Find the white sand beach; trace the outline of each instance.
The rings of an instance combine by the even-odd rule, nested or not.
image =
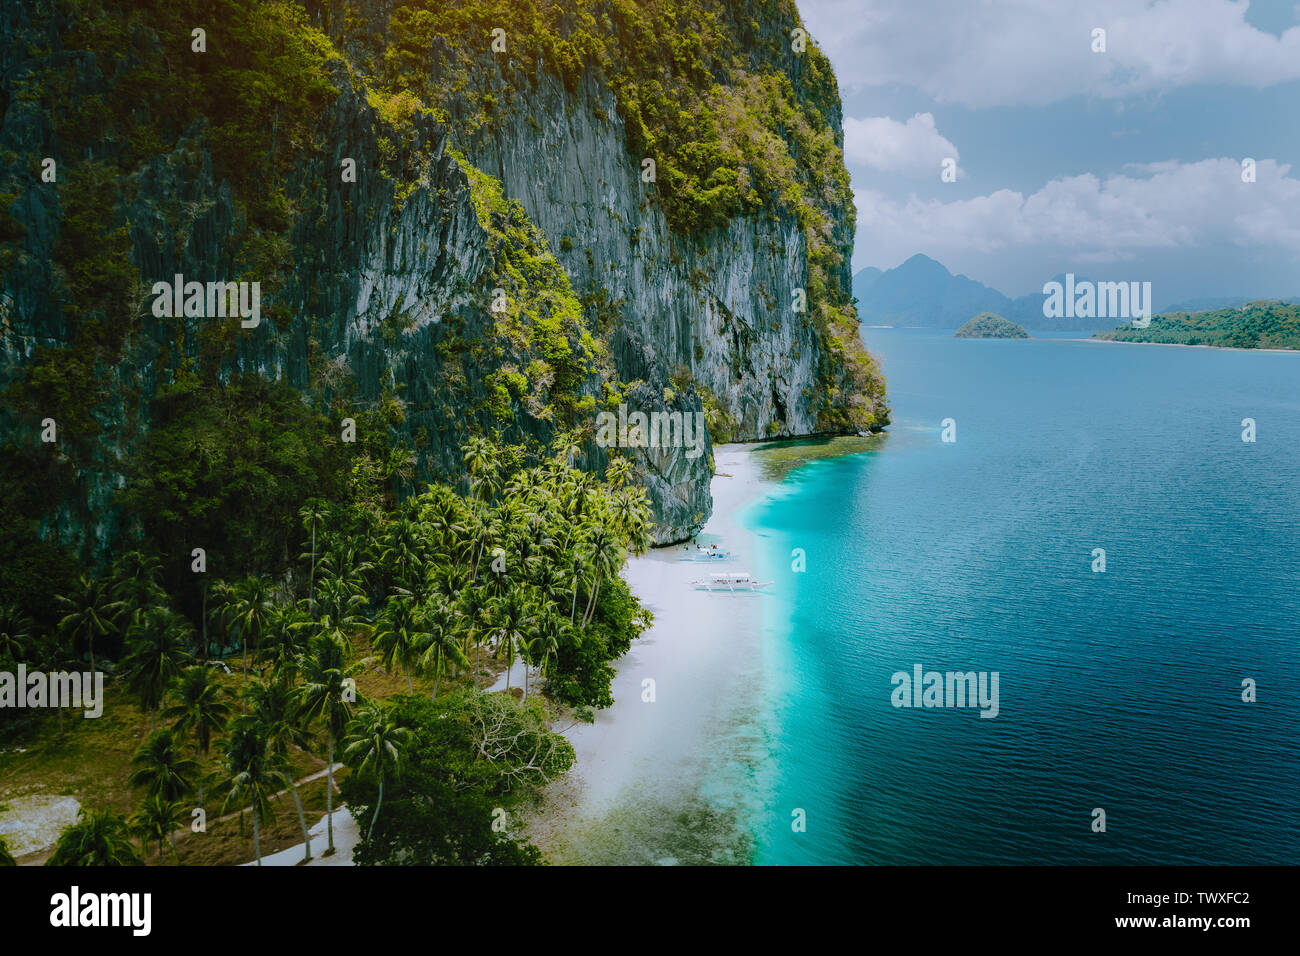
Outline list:
[[[334,810],[333,819],[335,853],[329,857],[322,856],[328,846],[327,822],[325,814],[308,830],[313,857],[307,866],[353,866],[352,851],[360,840],[359,827],[347,807]],[[303,857],[303,846],[300,842],[285,850],[263,857],[260,863],[264,866],[298,866]],[[242,866],[255,866],[257,861],[249,861]]]
[[[714,513],[696,540],[730,549],[734,558],[728,562],[685,561],[695,548],[666,547],[630,561],[624,573],[633,591],[655,615],[654,623],[617,665],[613,706],[597,713],[594,723],[560,727],[574,746],[578,758],[572,772],[549,787],[544,807],[524,829],[553,862],[683,862],[709,842],[728,841],[728,808],[744,797],[725,791],[730,770],[741,774],[763,743],[753,731],[762,673],[761,614],[768,595],[760,593],[719,593],[693,590],[689,582],[714,571],[753,571],[754,542],[735,519],[765,486],[751,453],[754,444],[715,447]],[[682,847],[682,829],[710,832]],[[642,699],[648,693],[653,680],[653,703]]]

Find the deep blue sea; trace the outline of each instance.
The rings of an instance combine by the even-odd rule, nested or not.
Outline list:
[[[879,451],[809,463],[743,516],[761,542],[760,576],[778,582],[764,608],[771,756],[764,773],[768,798],[756,824],[759,864],[1300,864],[1300,355],[1078,342],[1059,335],[1025,341],[956,340],[949,331],[865,330],[863,339],[883,364],[895,417]],[[893,707],[891,674],[924,670],[999,673],[999,714],[988,720],[976,709]],[[1242,442],[1244,418],[1256,420],[1257,441]],[[806,552],[807,571],[790,570],[795,547]],[[956,422],[956,442],[941,441],[942,420]],[[1093,572],[1095,548],[1105,549],[1106,570]],[[1256,701],[1241,699],[1247,677],[1256,683]],[[1092,830],[1097,808],[1105,810],[1105,833]],[[796,811],[804,811],[806,831],[793,832]]]

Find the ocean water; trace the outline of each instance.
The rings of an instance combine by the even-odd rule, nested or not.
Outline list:
[[[1078,342],[1061,336],[1025,341],[956,340],[942,331],[866,330],[865,343],[884,362],[895,419],[878,452],[813,462],[797,470],[742,516],[761,544],[757,571],[778,583],[766,604],[763,641],[769,753],[755,780],[764,797],[753,818],[756,862],[767,864],[1300,864],[1300,355]],[[896,708],[891,677],[918,665],[926,671],[997,672],[999,713],[990,720],[974,707]],[[956,442],[941,442],[941,421],[956,422]],[[1242,442],[1244,418],[1256,420],[1257,441]],[[796,547],[806,554],[806,572],[790,569]],[[1257,700],[1242,701],[1244,679],[1255,681]],[[1095,548],[1105,549],[1106,571],[1093,572]],[[1097,808],[1105,811],[1105,832],[1093,832]]]

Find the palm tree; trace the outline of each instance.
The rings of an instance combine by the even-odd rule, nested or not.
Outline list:
[[[581,453],[582,443],[579,434],[576,430],[557,431],[551,446],[556,459],[568,467],[573,467],[577,457]]]
[[[581,536],[577,544],[570,553],[563,573],[568,584],[567,588],[571,593],[571,606],[570,619],[571,623],[576,623],[576,602],[580,587],[588,577],[588,570],[587,565],[582,555],[586,548],[585,541],[585,536]]]
[[[497,653],[504,649],[507,657],[506,687],[509,691],[510,671],[513,665],[515,650],[521,638],[527,639],[535,627],[535,620],[518,589],[511,591],[503,597],[494,599],[491,614],[492,629],[489,634],[496,639]]]
[[[247,693],[251,703],[251,716],[258,723],[269,751],[283,757],[287,765],[290,746],[305,748],[307,735],[303,729],[298,714],[298,702],[294,688],[285,674],[272,681],[258,681],[249,686]],[[309,834],[299,792],[290,773],[289,788],[292,793],[304,838],[304,864],[312,859]]]
[[[174,687],[175,704],[162,712],[163,719],[174,721],[173,731],[178,734],[193,734],[199,759],[196,777],[200,809],[204,806],[203,763],[209,750],[213,734],[224,730],[232,714],[232,707],[226,702],[227,692],[216,680],[216,670],[205,665],[187,668]]]
[[[432,671],[434,682],[431,698],[436,700],[440,678],[444,667],[444,658],[467,667],[469,663],[460,646],[460,622],[457,614],[449,603],[437,601],[421,608],[417,614],[423,639],[420,666],[427,673]]]
[[[136,835],[140,837],[142,849],[147,853],[147,840],[157,840],[159,865],[163,865],[163,839],[170,839],[174,859],[179,860],[175,839],[175,831],[183,827],[188,814],[180,801],[169,801],[157,793],[146,797],[131,819],[130,824]]]
[[[366,604],[365,594],[355,581],[350,581],[345,577],[332,574],[323,578],[318,589],[319,605],[315,616],[323,629],[333,631],[348,640],[348,631],[364,623],[362,612]]]
[[[316,635],[299,667],[305,681],[298,689],[298,703],[304,724],[309,726],[319,722],[324,728],[328,739],[327,786],[327,808],[328,848],[325,855],[334,853],[332,819],[333,773],[335,743],[342,737],[351,714],[352,700],[355,696],[355,686],[348,679],[363,668],[365,661],[347,665],[347,644],[336,634],[328,632]]]
[[[426,639],[418,618],[416,605],[411,593],[401,590],[390,597],[377,620],[371,646],[380,653],[380,659],[390,673],[399,663],[404,672],[408,686],[408,694],[414,694],[409,670],[418,662],[420,648]]]
[[[144,787],[148,795],[158,794],[168,801],[180,800],[194,790],[194,781],[200,766],[195,760],[183,756],[176,745],[171,731],[164,729],[153,732],[132,758],[131,766],[137,768],[128,776],[128,784],[132,787]]]
[[[406,517],[400,517],[390,523],[380,554],[380,561],[394,587],[409,590],[417,588],[424,579],[424,562],[418,522]]]
[[[540,616],[539,623],[539,635],[542,642],[542,655],[539,669],[543,677],[550,677],[550,665],[558,654],[561,637],[566,644],[570,640],[573,626],[562,614],[553,602],[547,601]]]
[[[621,488],[628,482],[633,471],[632,463],[627,458],[621,457],[613,457],[606,470],[606,479],[612,487]]]
[[[162,568],[159,559],[134,549],[125,553],[114,562],[109,577],[109,586],[113,597],[122,603],[126,610],[145,609],[164,604],[167,596],[159,584]]]
[[[259,658],[263,665],[269,665],[273,673],[290,677],[295,674],[298,661],[306,648],[306,635],[318,625],[300,605],[276,604],[261,640],[261,651]]]
[[[127,630],[127,652],[121,663],[128,690],[139,698],[141,709],[153,712],[153,728],[157,729],[158,709],[169,686],[192,659],[186,645],[193,629],[182,616],[166,608],[155,607],[145,611],[136,611],[132,623]]]
[[[377,780],[378,795],[367,838],[373,835],[383,798],[385,781],[390,778],[395,779],[400,776],[405,751],[412,745],[413,735],[409,729],[398,725],[386,710],[376,705],[368,705],[360,710],[357,716],[349,725],[349,734],[344,743],[344,759],[360,778]]]
[[[584,629],[593,617],[600,589],[602,578],[616,574],[624,559],[624,550],[604,526],[599,525],[592,530],[587,547],[586,556],[593,570],[593,585],[582,625]]]
[[[495,485],[497,449],[484,436],[471,436],[466,444],[462,446],[463,460],[468,475],[471,496],[486,501],[490,496]]]
[[[270,798],[290,782],[286,769],[287,762],[283,756],[269,749],[263,730],[256,721],[248,718],[239,718],[234,724],[227,748],[227,759],[230,775],[230,790],[222,808],[222,813],[232,804],[251,808],[253,813],[255,858],[257,866],[261,867],[260,846],[260,821],[272,817]]]
[[[327,507],[322,499],[312,498],[305,503],[298,513],[304,529],[310,533],[311,538],[308,601],[314,606],[314,580],[316,568],[316,547],[317,533],[323,526],[328,517]]]
[[[9,660],[16,662],[25,660],[28,646],[32,639],[34,631],[34,625],[31,619],[24,615],[15,605],[0,605],[0,661]]]
[[[231,611],[235,601],[235,586],[219,579],[207,586],[204,600],[206,609],[206,617],[215,623],[220,634],[220,649],[223,653],[228,649]]]
[[[488,621],[491,604],[491,598],[486,588],[481,586],[471,586],[463,589],[458,596],[457,603],[460,618],[463,623],[465,639],[474,645],[474,687],[478,688],[479,668],[479,649],[491,629]]]
[[[89,650],[91,673],[95,674],[94,637],[106,635],[116,630],[116,618],[123,606],[121,602],[112,600],[107,584],[84,573],[79,578],[70,595],[55,597],[66,613],[59,622],[59,629],[74,642],[84,638]]]
[[[263,575],[251,576],[235,585],[233,599],[228,608],[229,622],[235,632],[239,634],[242,649],[244,680],[247,680],[247,654],[250,641],[257,647],[263,633],[269,625],[274,613],[273,589],[270,580]]]
[[[92,813],[84,808],[79,811],[77,822],[63,830],[52,854],[46,862],[46,866],[143,866],[143,861],[133,845],[128,824],[122,816],[107,809]]]

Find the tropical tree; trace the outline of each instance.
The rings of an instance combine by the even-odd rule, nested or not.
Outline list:
[[[52,854],[46,862],[46,866],[137,866],[144,864],[132,841],[130,827],[122,816],[108,809],[91,813],[84,808],[79,811],[77,821],[62,831]]]
[[[263,574],[249,577],[235,585],[233,596],[228,606],[228,623],[232,630],[239,635],[242,651],[244,679],[247,680],[247,657],[250,641],[253,645],[256,653],[261,637],[273,618],[275,606],[272,583]]]
[[[0,605],[0,661],[9,660],[16,662],[26,660],[27,650],[34,634],[34,625],[31,619],[22,613],[15,605]]]
[[[328,846],[325,855],[332,855],[334,851],[332,820],[333,776],[335,744],[341,738],[352,715],[352,706],[356,701],[355,683],[350,679],[362,670],[366,662],[347,663],[348,650],[345,641],[336,634],[326,632],[316,635],[300,665],[304,683],[298,689],[298,703],[304,724],[308,726],[319,724],[326,734],[328,743],[327,772],[327,814]]]
[[[579,433],[573,430],[557,432],[551,446],[556,458],[568,467],[573,467],[582,449],[582,443]]]
[[[56,600],[65,612],[59,623],[59,630],[68,636],[74,643],[84,641],[89,651],[91,673],[95,674],[94,639],[116,632],[117,617],[123,607],[120,601],[113,600],[107,583],[83,573],[78,579],[71,594],[57,596]]]
[[[304,529],[310,536],[310,548],[309,557],[310,561],[308,599],[314,608],[314,584],[317,559],[317,533],[322,529],[329,514],[325,502],[318,498],[311,498],[299,510],[298,515]]]
[[[287,604],[276,604],[261,639],[259,659],[263,665],[268,665],[274,673],[291,677],[296,671],[299,659],[306,649],[307,636],[318,625],[303,606]]]
[[[489,620],[491,605],[491,598],[487,588],[480,586],[468,586],[458,594],[457,607],[465,640],[474,645],[474,685],[477,689],[479,674],[479,649],[491,630]]]
[[[400,590],[389,598],[377,619],[375,632],[372,637],[372,646],[389,672],[400,664],[405,675],[408,686],[408,693],[413,694],[410,671],[419,661],[421,648],[428,638],[423,630],[414,598],[408,591]]]
[[[126,632],[127,651],[121,663],[121,669],[128,690],[139,699],[141,709],[153,712],[153,729],[157,729],[158,710],[170,685],[193,658],[186,647],[192,635],[192,627],[182,616],[164,607],[153,607],[146,610],[137,610]]]
[[[206,588],[204,601],[207,608],[205,620],[210,620],[216,624],[220,639],[219,647],[223,653],[227,650],[230,640],[230,622],[235,599],[235,586],[226,581],[216,580]],[[205,656],[208,651],[205,646]]]
[[[272,815],[270,799],[290,782],[285,758],[268,748],[266,736],[261,726],[252,718],[240,717],[233,725],[226,752],[229,771],[229,792],[222,808],[222,812],[232,805],[252,809],[256,866],[261,866],[260,845],[260,824],[263,819],[270,819]]]
[[[388,579],[396,588],[411,591],[421,586],[425,578],[423,551],[418,522],[408,517],[400,517],[389,524],[380,552],[380,561]]]
[[[510,675],[519,641],[529,639],[534,630],[536,622],[531,610],[518,589],[516,589],[499,598],[494,599],[490,615],[491,629],[489,633],[495,640],[498,656],[504,649],[507,659],[506,687],[509,691]]]
[[[408,728],[398,725],[387,709],[371,704],[362,708],[348,727],[348,735],[344,742],[344,760],[361,778],[377,781],[378,794],[368,834],[372,834],[382,805],[385,782],[400,776],[405,752],[412,745],[413,735]]]
[[[162,571],[161,563],[157,558],[134,549],[123,554],[114,562],[109,575],[109,587],[113,598],[121,602],[127,612],[166,604],[166,594],[159,583]]]
[[[4,838],[0,835],[0,866],[16,866],[16,861],[9,851],[5,842]]]
[[[593,571],[593,584],[582,625],[585,630],[594,614],[602,579],[617,574],[625,558],[624,550],[613,535],[602,525],[597,525],[590,533],[585,557]]]
[[[188,817],[186,809],[180,801],[169,801],[160,794],[155,793],[146,797],[129,822],[133,831],[141,840],[142,851],[147,852],[148,841],[157,841],[159,865],[164,864],[163,841],[169,839],[175,860],[179,860],[175,839],[175,832],[183,827]]]
[[[143,787],[148,795],[158,794],[168,801],[180,800],[193,791],[199,765],[196,761],[182,755],[170,730],[164,729],[153,732],[141,746],[130,762],[134,769],[128,777],[128,784],[132,787]]]
[[[287,765],[291,746],[306,748],[307,735],[299,721],[297,693],[286,675],[280,674],[275,680],[254,682],[247,690],[251,706],[250,715],[258,724],[269,751],[284,758]],[[312,859],[310,839],[300,795],[295,782],[290,773],[289,788],[293,796],[304,839],[304,864]]]
[[[611,459],[606,471],[606,479],[613,488],[623,488],[630,479],[633,470],[633,466],[630,460],[624,457],[618,456]]]
[[[440,678],[447,660],[463,666],[469,666],[469,662],[460,645],[460,622],[455,610],[449,603],[437,599],[419,608],[418,617],[422,639],[419,663],[424,672],[433,674],[434,680],[431,698],[436,700]]]
[[[212,736],[223,732],[232,714],[232,707],[227,703],[228,691],[216,680],[217,672],[213,667],[202,665],[187,669],[173,687],[174,704],[163,711],[163,719],[174,721],[172,729],[175,734],[193,735],[198,756],[196,779],[200,809],[204,806],[203,765],[210,748]]]

